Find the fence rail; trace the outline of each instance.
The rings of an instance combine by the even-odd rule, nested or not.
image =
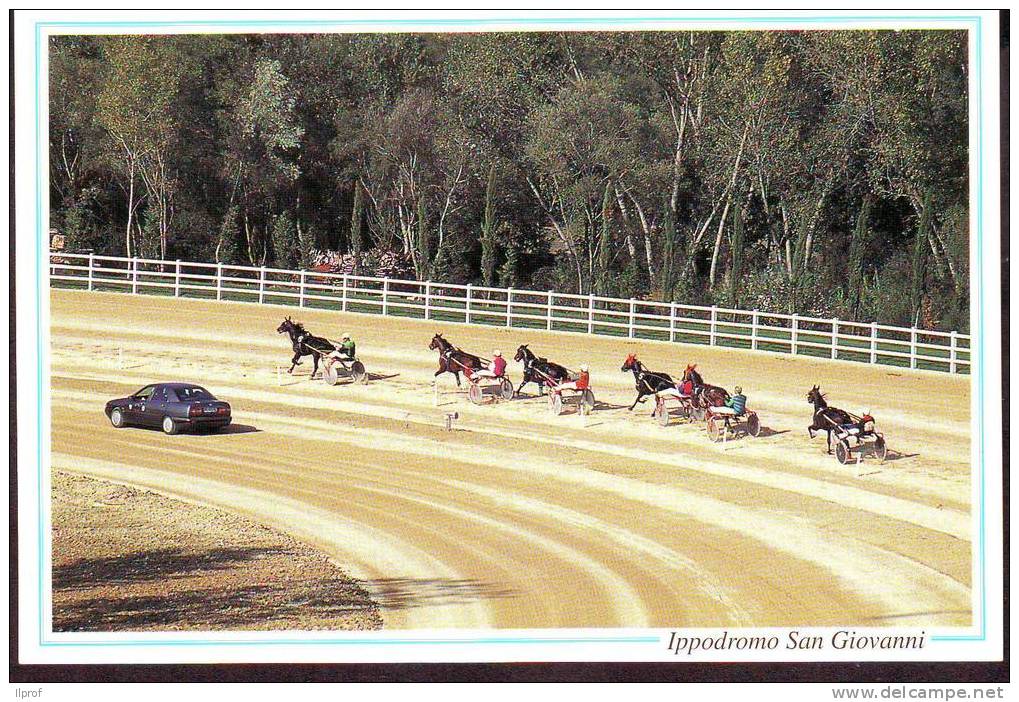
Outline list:
[[[542,291],[507,289],[258,267],[50,252],[49,269],[51,285],[58,287],[290,305],[308,308],[380,314],[438,321],[576,332],[757,350],[967,374],[970,370],[970,336],[963,334],[766,312]]]

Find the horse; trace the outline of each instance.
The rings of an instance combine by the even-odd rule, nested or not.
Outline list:
[[[484,362],[479,357],[463,351],[455,347],[439,333],[436,333],[430,343],[429,350],[439,350],[439,367],[432,377],[436,377],[445,372],[451,373],[456,377],[457,386],[461,388],[460,372],[466,372],[469,376],[473,371],[480,370],[484,367]]]
[[[335,345],[326,338],[313,336],[305,329],[301,323],[292,320],[288,315],[277,329],[278,334],[287,333],[291,340],[294,352],[291,368],[288,370],[288,374],[292,374],[295,367],[301,364],[300,358],[307,355],[312,355],[314,364],[311,377],[314,378],[317,374],[320,359],[322,355],[330,353],[335,350]]]
[[[635,354],[628,354],[620,371],[625,372],[630,371],[634,375],[637,394],[635,401],[629,408],[631,412],[638,402],[643,403],[646,396],[656,394],[661,391],[669,389],[676,389],[676,384],[669,374],[648,371],[638,359]]]
[[[807,427],[810,438],[814,438],[816,432],[823,431],[827,432],[827,453],[831,454],[831,435],[836,425],[852,424],[854,420],[846,411],[833,407],[829,407],[817,384],[807,394],[806,399],[814,406],[813,423]]]
[[[703,409],[724,406],[730,395],[723,387],[705,384],[702,377],[696,369],[696,364],[688,364],[682,377],[682,384],[691,381],[693,386],[692,400],[695,407]]]
[[[517,395],[527,383],[533,382],[539,386],[539,392],[542,392],[546,385],[564,382],[569,379],[569,372],[565,367],[549,361],[545,358],[537,357],[525,344],[518,347],[513,361],[524,363],[523,380],[516,390]]]

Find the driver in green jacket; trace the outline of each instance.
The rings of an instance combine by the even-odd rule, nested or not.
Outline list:
[[[355,360],[356,350],[356,346],[349,333],[344,333],[341,338],[341,342],[337,350],[340,360],[351,361]]]

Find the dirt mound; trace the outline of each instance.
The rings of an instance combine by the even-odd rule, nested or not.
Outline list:
[[[55,472],[52,480],[53,530],[53,626],[55,631],[116,631],[322,629],[357,630],[381,628],[381,616],[368,594],[323,555],[277,531],[219,511],[163,497],[158,494],[77,475]]]

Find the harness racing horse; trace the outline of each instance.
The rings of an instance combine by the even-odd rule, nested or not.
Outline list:
[[[430,343],[429,350],[439,350],[439,368],[434,374],[434,378],[445,372],[454,374],[458,387],[461,387],[460,373],[468,371],[472,372],[484,368],[484,363],[479,357],[463,351],[455,347],[439,333],[436,333]]]
[[[631,412],[638,402],[643,403],[646,396],[655,395],[662,390],[673,389],[677,387],[673,379],[668,374],[648,371],[638,359],[635,354],[628,354],[621,369],[622,372],[631,371],[634,375],[637,394],[635,401],[629,408]]]
[[[690,380],[693,385],[693,404],[695,408],[702,409],[724,406],[730,395],[724,388],[716,386],[705,384],[702,377],[696,369],[696,364],[691,364],[686,367],[682,379],[683,384]]]
[[[833,407],[829,407],[818,385],[814,385],[807,395],[807,401],[813,404],[814,409],[813,422],[808,428],[809,438],[814,438],[816,432],[823,431],[827,432],[827,453],[831,454],[831,439],[832,431],[839,425],[853,424],[853,419],[846,411]]]
[[[317,374],[320,359],[322,355],[332,353],[335,349],[335,345],[327,339],[312,335],[305,329],[301,323],[295,322],[288,316],[277,328],[278,334],[287,333],[292,343],[294,354],[291,367],[287,374],[292,374],[295,367],[301,364],[300,358],[307,355],[312,355],[314,364],[311,377],[314,378]]]
[[[514,361],[524,363],[523,380],[516,390],[516,394],[520,393],[524,385],[530,382],[536,383],[539,387],[539,392],[543,392],[547,384],[557,384],[568,380],[569,372],[565,367],[549,361],[545,358],[538,357],[525,345],[520,345],[514,357]]]

